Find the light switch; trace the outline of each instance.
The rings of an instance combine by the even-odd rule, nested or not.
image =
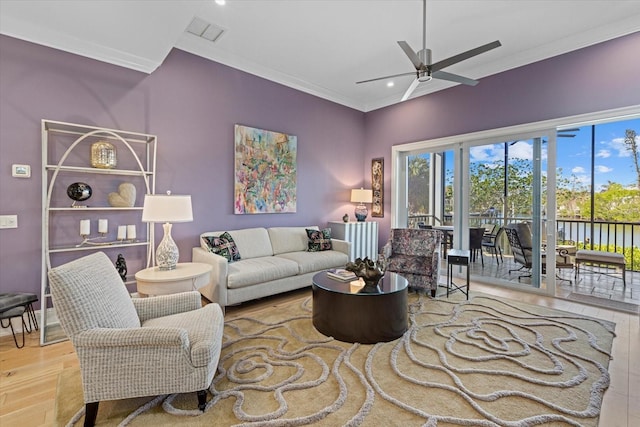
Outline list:
[[[0,229],[14,228],[18,228],[18,220],[17,215],[0,215]]]

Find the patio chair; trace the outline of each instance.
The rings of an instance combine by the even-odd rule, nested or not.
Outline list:
[[[479,253],[481,259],[482,267],[484,267],[484,262],[482,248],[483,239],[485,231],[485,227],[480,227],[476,228],[469,228],[469,248],[471,252],[471,261],[475,262],[477,258],[477,254]]]
[[[399,228],[392,229],[389,240],[383,248],[380,257],[385,266],[387,271],[399,273],[409,282],[409,287],[417,290],[422,289],[431,291],[431,295],[434,296],[438,287],[440,259],[440,248],[442,236],[441,232],[437,230],[421,229]]]
[[[497,264],[504,261],[501,248],[501,238],[505,230],[504,227],[498,227],[494,234],[485,235],[482,242],[482,247],[486,249],[496,260]]]
[[[496,233],[499,227],[499,224],[485,223],[481,225],[483,226],[485,230],[484,236],[485,240],[490,236]]]
[[[521,274],[518,278],[519,281],[522,277],[531,277],[532,259],[533,252],[532,247],[531,231],[528,224],[524,223],[519,223],[515,224],[509,224],[504,229],[508,239],[515,262],[522,265],[518,268],[508,270],[509,274],[515,271],[521,271],[526,270],[525,274]],[[545,273],[545,257],[543,253],[542,264],[542,272]]]
[[[212,303],[202,307],[200,292],[195,291],[148,298],[131,298],[114,265],[104,253],[97,252],[52,269],[48,272],[55,309],[62,326],[75,348],[80,364],[85,405],[85,426],[94,425],[100,401],[179,393],[197,392],[199,409],[204,411],[206,403],[206,393],[216,372],[220,354],[224,320],[220,305]]]

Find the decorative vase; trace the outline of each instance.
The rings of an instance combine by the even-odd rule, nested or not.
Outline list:
[[[126,260],[122,254],[118,254],[117,259],[115,265],[121,278],[123,282],[126,282],[127,270]]]
[[[96,168],[107,169],[112,169],[116,167],[117,163],[117,158],[115,146],[109,142],[105,141],[98,141],[91,145],[91,166]]]
[[[349,218],[348,214],[345,213],[343,217],[342,218],[343,222],[347,223],[348,221],[349,223]]]

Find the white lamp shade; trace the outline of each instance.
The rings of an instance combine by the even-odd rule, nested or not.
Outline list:
[[[193,217],[191,199],[191,195],[154,195],[146,194],[144,200],[142,219],[143,222],[167,222],[172,223],[193,221]]]
[[[352,189],[351,192],[351,202],[358,203],[372,203],[372,190],[368,189],[364,189],[360,188],[362,189]]]

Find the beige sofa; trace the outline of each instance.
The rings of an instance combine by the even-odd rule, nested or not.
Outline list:
[[[308,227],[289,227],[253,228],[228,231],[237,246],[241,257],[238,261],[230,262],[224,257],[210,252],[202,237],[207,236],[220,236],[223,232],[207,232],[200,235],[201,246],[192,249],[192,261],[211,264],[213,268],[210,284],[200,289],[203,296],[223,307],[311,285],[312,276],[317,272],[332,268],[344,267],[348,261],[350,242],[331,238],[332,249],[318,252],[309,252],[306,229],[319,229],[315,226]]]

